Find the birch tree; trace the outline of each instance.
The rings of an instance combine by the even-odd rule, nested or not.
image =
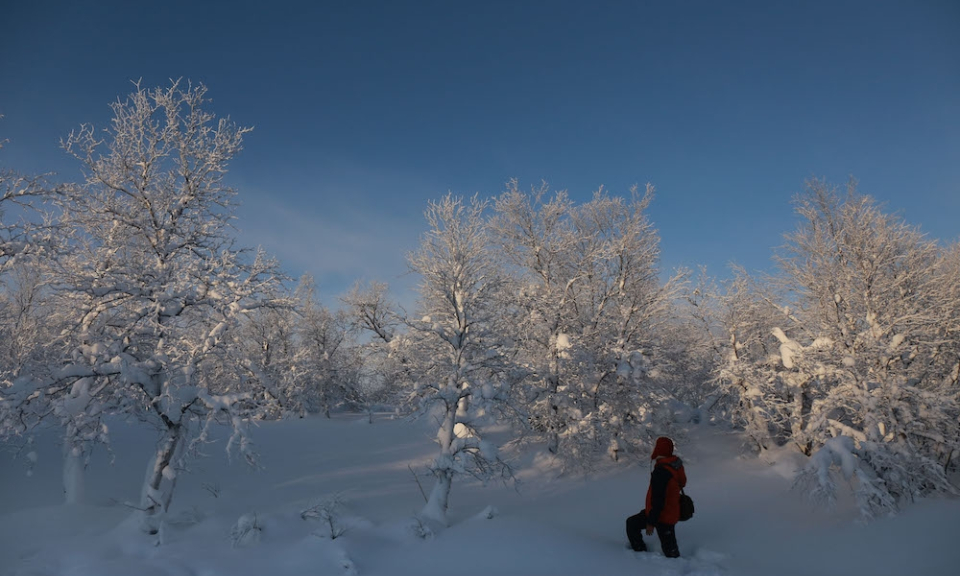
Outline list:
[[[736,424],[742,426],[754,449],[760,452],[770,449],[789,441],[790,424],[782,408],[790,405],[789,392],[777,375],[782,369],[779,352],[780,343],[774,335],[774,329],[784,323],[784,311],[777,303],[780,299],[770,285],[751,277],[742,267],[733,267],[734,277],[723,284],[722,292],[717,295],[713,313],[724,337],[718,344],[719,361],[716,372],[718,386],[725,396],[724,406],[731,420]]]
[[[570,334],[573,330],[573,285],[587,275],[581,264],[571,256],[577,239],[568,217],[573,205],[565,191],[551,195],[545,184],[527,194],[519,190],[516,180],[509,182],[507,191],[495,201],[496,215],[492,223],[500,250],[505,256],[517,281],[514,297],[518,312],[515,330],[519,361],[524,365],[528,373],[522,393],[527,416],[535,432],[546,440],[548,452],[560,454],[562,436],[566,429],[570,407],[565,392],[575,379],[574,364],[570,362]]]
[[[51,201],[57,191],[42,177],[29,177],[0,164],[0,382],[8,384],[19,377],[39,352],[39,343],[48,341],[53,323],[43,321],[44,315],[51,321],[50,310],[45,309],[45,278],[42,271],[43,264],[56,255],[57,235]],[[5,142],[0,140],[0,152]]]
[[[849,436],[858,461],[857,491],[864,514],[876,515],[933,492],[956,492],[944,473],[945,455],[958,446],[958,414],[956,402],[943,386],[946,375],[936,369],[935,358],[944,332],[940,327],[952,308],[940,247],[900,219],[883,213],[872,199],[858,194],[851,184],[845,197],[823,182],[811,182],[808,193],[798,200],[797,210],[803,222],[797,232],[788,236],[787,250],[779,264],[796,289],[799,308],[795,316],[805,333],[799,342],[780,335],[782,361],[797,391],[792,437],[820,446],[826,437]]]
[[[412,396],[420,414],[436,419],[439,453],[432,466],[436,482],[421,515],[445,524],[453,480],[464,473],[483,480],[510,477],[510,468],[500,456],[498,448],[484,437],[484,426],[495,422],[509,399],[509,381],[504,360],[504,346],[501,327],[497,325],[499,294],[504,281],[495,252],[490,249],[487,227],[483,214],[486,204],[475,197],[470,201],[448,195],[439,201],[430,203],[425,213],[429,229],[422,239],[419,249],[409,256],[410,269],[421,277],[418,303],[419,319],[406,319],[408,331],[399,338],[406,361],[405,373],[412,387]]]
[[[302,283],[298,321],[296,327],[297,353],[295,357],[297,372],[304,376],[304,385],[308,387],[305,403],[314,412],[318,412],[329,418],[333,410],[345,408],[357,409],[364,403],[361,387],[361,358],[358,348],[350,338],[348,312],[344,310],[332,311],[317,301],[314,284],[311,279]]]
[[[637,448],[647,427],[664,424],[660,408],[670,397],[653,367],[665,359],[656,333],[669,318],[669,305],[681,280],[679,276],[662,285],[659,279],[659,239],[646,214],[652,195],[652,187],[641,195],[635,188],[628,199],[612,197],[600,190],[589,203],[576,207],[564,191],[550,195],[545,185],[526,194],[512,181],[496,203],[497,216],[494,221],[499,245],[510,262],[512,275],[516,276],[514,337],[519,348],[518,359],[527,368],[525,408],[534,431],[546,441],[547,450],[566,463],[588,464],[597,452],[606,452],[616,459],[622,451]]]
[[[65,234],[58,226],[54,202],[60,190],[44,177],[27,176],[11,168],[0,167],[0,439],[28,446],[31,430],[51,412],[51,407],[40,399],[28,405],[20,401],[23,381],[49,372],[61,350],[58,344],[63,317],[53,305],[47,272],[50,264],[60,256]],[[67,493],[67,501],[72,501],[72,495]],[[5,143],[0,140],[0,150]]]
[[[51,403],[79,446],[89,439],[88,430],[107,433],[98,420],[105,414],[118,413],[136,416],[156,426],[160,436],[145,477],[139,506],[144,530],[157,535],[172,498],[178,474],[184,471],[184,457],[207,437],[208,425],[220,419],[230,424],[234,431],[227,448],[253,458],[244,423],[259,414],[265,395],[254,389],[228,336],[237,329],[243,316],[257,309],[285,304],[264,295],[279,293],[280,276],[274,262],[264,254],[236,248],[229,228],[235,192],[224,180],[228,164],[240,150],[243,137],[249,130],[206,111],[205,87],[173,82],[169,87],[148,90],[137,85],[135,93],[111,106],[114,114],[111,126],[101,132],[86,124],[68,136],[62,147],[84,165],[85,182],[66,188],[63,200],[64,225],[70,231],[71,255],[56,262],[52,280],[61,299],[59,307],[71,313],[70,326],[63,336],[68,353],[48,377],[21,382],[17,390],[20,406],[43,400]]]
[[[840,470],[852,483],[862,512],[866,518],[888,513],[917,498],[934,493],[956,493],[946,474],[951,455],[958,447],[958,413],[954,380],[951,376],[956,357],[949,343],[950,323],[956,309],[952,255],[895,216],[885,214],[872,198],[858,194],[852,183],[844,194],[822,181],[812,181],[795,206],[801,222],[778,257],[780,272],[776,279],[774,306],[758,317],[766,319],[762,330],[752,329],[754,341],[767,353],[744,356],[734,342],[733,351],[739,356],[725,368],[731,382],[742,384],[742,400],[758,441],[763,442],[762,426],[768,426],[770,442],[790,442],[812,459],[797,484],[820,501],[833,501],[836,484],[831,470]]]
[[[297,318],[296,303],[289,306],[271,306],[254,309],[241,317],[238,329],[228,336],[232,341],[231,345],[243,351],[243,366],[246,372],[246,378],[260,386],[271,399],[269,418],[280,418],[290,415],[305,415],[306,409],[304,380],[297,369],[295,359],[297,352],[296,332]],[[282,294],[274,294],[273,298],[282,298]],[[292,301],[299,302],[295,294]]]
[[[356,342],[354,351],[358,365],[358,388],[372,420],[373,411],[379,407],[390,407],[395,410],[405,403],[403,383],[409,380],[409,362],[405,355],[407,351],[403,346],[402,330],[403,316],[399,307],[389,299],[387,283],[374,282],[366,285],[358,282],[340,299],[346,314],[346,326]]]
[[[589,433],[579,433],[579,439],[589,438],[595,446],[617,459],[621,453],[645,450],[645,434],[661,432],[672,424],[672,412],[667,405],[677,397],[669,373],[674,364],[666,334],[677,322],[672,304],[685,280],[685,273],[679,272],[664,282],[660,281],[659,236],[647,214],[654,192],[649,184],[642,195],[635,186],[628,197],[610,196],[601,189],[591,200],[573,212],[572,217],[577,239],[575,254],[586,272],[585,281],[573,283],[577,339],[583,343],[578,348],[587,352],[589,372],[585,373],[581,422],[590,424]],[[571,430],[586,431],[581,423]]]

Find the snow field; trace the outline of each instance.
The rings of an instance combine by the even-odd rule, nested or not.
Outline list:
[[[857,524],[854,502],[842,501],[833,513],[818,512],[789,489],[796,464],[789,453],[774,454],[771,461],[739,456],[740,436],[717,427],[694,427],[677,443],[690,477],[688,492],[696,501],[697,515],[677,529],[683,559],[671,560],[661,556],[656,537],[646,539],[652,552],[636,554],[627,548],[623,520],[641,508],[649,471],[646,461],[585,477],[557,478],[528,453],[521,460],[520,487],[455,482],[452,494],[449,528],[415,520],[424,501],[411,470],[417,474],[425,492],[433,486],[425,467],[435,454],[430,423],[383,419],[367,424],[365,417],[345,416],[264,423],[252,432],[264,469],[256,471],[228,459],[222,448],[229,432],[221,429],[207,451],[210,457],[192,461],[189,472],[178,472],[178,487],[160,547],[139,531],[123,501],[136,502],[145,463],[156,440],[148,429],[114,423],[113,466],[103,449],[96,454],[86,477],[86,505],[62,505],[61,454],[55,431],[37,439],[32,477],[25,474],[29,459],[0,454],[0,574],[14,576],[79,576],[360,575],[420,576],[437,575],[599,575],[612,574],[769,576],[790,575],[954,575],[960,565],[960,551],[953,540],[960,531],[960,501],[923,501],[896,518],[886,518],[867,525]],[[313,506],[316,514],[305,520],[300,513]],[[242,537],[231,537],[242,517]]]

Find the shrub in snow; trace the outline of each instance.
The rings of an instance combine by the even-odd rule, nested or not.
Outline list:
[[[811,458],[799,474],[794,484],[795,488],[805,493],[816,503],[830,507],[836,500],[838,487],[837,480],[845,480],[855,496],[862,518],[868,520],[895,513],[905,504],[932,493],[959,493],[945,476],[941,466],[920,455],[902,452],[894,445],[887,445],[870,442],[859,442],[847,436],[838,436],[827,441]]]
[[[345,551],[342,550],[339,552],[338,563],[343,572],[344,576],[357,576],[359,573],[354,563],[347,555]]]
[[[488,506],[476,516],[481,519],[493,519],[499,515],[499,510],[495,506]]]
[[[259,544],[262,531],[262,527],[255,513],[248,513],[241,516],[233,526],[230,532],[230,538],[231,542],[234,547],[251,547]]]
[[[428,518],[418,514],[414,516],[413,521],[410,526],[410,530],[413,535],[418,538],[424,540],[432,539],[435,535],[435,531],[434,527],[438,528],[442,528],[435,519]]]
[[[335,540],[344,534],[346,530],[341,518],[342,500],[341,496],[337,494],[313,504],[301,512],[301,518],[305,520],[311,520],[319,522],[324,526],[313,533],[318,536]]]
[[[219,483],[202,483],[201,488],[207,492],[211,496],[216,499],[220,497],[221,493],[221,488]]]

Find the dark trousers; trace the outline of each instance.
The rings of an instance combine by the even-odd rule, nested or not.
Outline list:
[[[646,551],[646,545],[643,540],[642,536],[647,524],[645,510],[626,519],[626,532],[631,546],[634,551]],[[661,523],[656,525],[656,531],[660,541],[663,554],[667,557],[674,558],[680,555],[676,538],[675,529],[675,525]]]

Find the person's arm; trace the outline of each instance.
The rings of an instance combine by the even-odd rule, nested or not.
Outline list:
[[[648,526],[654,526],[658,523],[660,515],[664,507],[667,489],[667,485],[672,476],[670,472],[659,467],[657,467],[651,475],[651,508],[647,517],[647,522]]]

